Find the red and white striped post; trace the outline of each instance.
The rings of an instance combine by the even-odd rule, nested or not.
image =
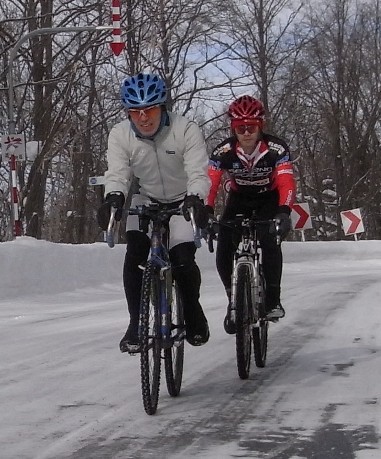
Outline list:
[[[13,208],[14,228],[14,236],[22,236],[22,223],[19,217],[19,202],[17,184],[17,165],[16,156],[11,153],[10,158],[11,184],[11,200]]]
[[[121,53],[125,46],[121,38],[121,15],[120,0],[112,0],[112,18],[113,32],[112,30],[113,40],[111,44],[110,44],[113,54],[117,56]]]

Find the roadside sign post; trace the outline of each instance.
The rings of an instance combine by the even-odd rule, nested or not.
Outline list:
[[[291,214],[291,218],[292,226],[294,230],[301,230],[302,241],[305,242],[305,236],[304,229],[313,229],[312,222],[310,213],[309,204],[307,203],[295,203],[292,208]]]
[[[358,239],[357,234],[365,231],[361,214],[361,208],[356,209],[348,210],[340,212],[341,216],[343,230],[345,235],[353,235],[356,242]]]
[[[89,185],[92,186],[98,186],[102,185],[102,187],[105,183],[105,177],[103,176],[92,176],[94,177],[89,177]],[[107,232],[105,231],[103,231],[103,241],[106,242],[107,242]],[[117,240],[116,241],[117,243]]]
[[[9,176],[10,174],[9,186],[11,201],[11,221],[13,232],[13,237],[22,235],[22,223],[20,219],[19,204],[19,194],[17,182],[17,171],[18,165],[17,161],[25,161],[26,157],[25,139],[24,134],[11,134],[2,136],[1,140],[2,152],[2,158],[4,162],[8,161],[10,168]]]

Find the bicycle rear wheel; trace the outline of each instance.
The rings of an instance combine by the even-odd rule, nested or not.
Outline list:
[[[160,316],[158,311],[160,296],[160,281],[159,276],[151,262],[148,262],[143,274],[141,301],[141,314],[140,333],[141,355],[140,362],[142,395],[144,408],[147,414],[151,415],[156,412],[158,403],[160,384],[161,358],[160,327]]]
[[[256,289],[255,298],[255,302],[258,307],[259,312],[261,317],[258,322],[256,327],[253,328],[253,339],[254,355],[256,366],[262,368],[265,366],[267,354],[268,336],[268,332],[269,324],[267,320],[263,319],[265,312],[264,308],[265,302],[265,298],[261,292],[265,292],[265,284],[264,280],[263,275],[259,275],[259,289]]]
[[[249,376],[251,359],[252,339],[251,327],[252,319],[252,311],[251,307],[252,303],[250,271],[250,267],[243,264],[238,266],[237,275],[237,291],[235,300],[236,318],[236,350],[238,374],[241,379],[247,379]]]
[[[165,369],[167,388],[169,395],[174,397],[179,395],[181,388],[183,372],[184,352],[184,335],[185,331],[183,305],[176,283],[172,282],[172,294],[171,315],[172,343],[171,347],[164,350],[164,355]]]

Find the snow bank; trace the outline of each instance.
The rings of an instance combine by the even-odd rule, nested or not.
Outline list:
[[[116,245],[112,250],[104,243],[98,243],[82,245],[61,244],[48,242],[26,237],[20,237],[13,241],[0,243],[0,294],[2,299],[32,294],[42,294],[60,292],[112,282],[122,283],[122,268],[124,259],[125,245]],[[338,261],[347,260],[349,264],[359,260],[372,260],[377,263],[381,263],[381,241],[334,241],[332,242],[286,242],[282,245],[285,264],[301,263],[305,262],[308,267],[313,267],[314,261],[325,260],[332,266]],[[201,269],[208,263],[211,257],[215,258],[215,253],[209,253],[205,243],[202,248],[196,253]]]
[[[0,243],[0,294],[2,299],[32,294],[42,294],[69,291],[102,283],[121,282],[122,278],[122,271],[125,249],[125,245],[115,246],[112,250],[105,243],[98,243],[82,245],[58,244],[27,237],[20,237],[13,241]]]

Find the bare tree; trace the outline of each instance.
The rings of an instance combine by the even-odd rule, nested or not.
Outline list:
[[[315,4],[309,15],[309,28],[313,33],[313,38],[305,48],[304,61],[309,63],[310,73],[307,84],[300,86],[301,92],[309,95],[310,104],[315,115],[315,125],[320,129],[319,156],[324,166],[318,173],[322,182],[326,177],[320,172],[330,170],[330,177],[334,179],[334,184],[337,197],[335,203],[336,239],[342,238],[340,211],[362,206],[367,212],[380,212],[380,198],[379,191],[374,189],[373,181],[380,171],[377,155],[381,95],[379,58],[376,57],[380,48],[379,19],[379,5],[359,5],[349,0],[338,0],[316,10]],[[377,205],[373,204],[376,197]]]
[[[369,227],[366,237],[380,237],[381,202],[379,186],[380,174],[380,19],[379,0],[359,4],[352,0],[337,0],[310,7],[295,6],[288,0],[229,0],[223,3],[215,0],[160,0],[156,2],[126,0],[122,5],[122,23],[125,48],[119,57],[114,57],[109,49],[110,31],[37,36],[22,46],[13,65],[15,116],[19,132],[24,132],[28,140],[41,140],[43,145],[34,161],[23,164],[18,173],[27,224],[27,234],[65,242],[88,242],[100,238],[94,214],[102,199],[102,188],[88,186],[89,175],[103,175],[108,135],[112,125],[124,116],[119,97],[120,82],[125,76],[142,71],[160,73],[170,89],[169,107],[195,119],[202,125],[211,149],[230,130],[224,113],[231,98],[249,91],[264,101],[268,117],[268,128],[287,139],[292,144],[299,181],[299,198],[308,201],[313,207],[319,238],[341,238],[340,211],[350,207],[362,207]],[[102,25],[111,23],[110,6],[103,2],[5,0],[0,3],[0,58],[5,67],[0,72],[0,127],[6,133],[8,55],[17,40],[30,31],[50,26]],[[7,178],[7,165],[1,164],[0,211],[6,216],[9,211]],[[10,219],[6,217],[0,233],[2,239]]]

